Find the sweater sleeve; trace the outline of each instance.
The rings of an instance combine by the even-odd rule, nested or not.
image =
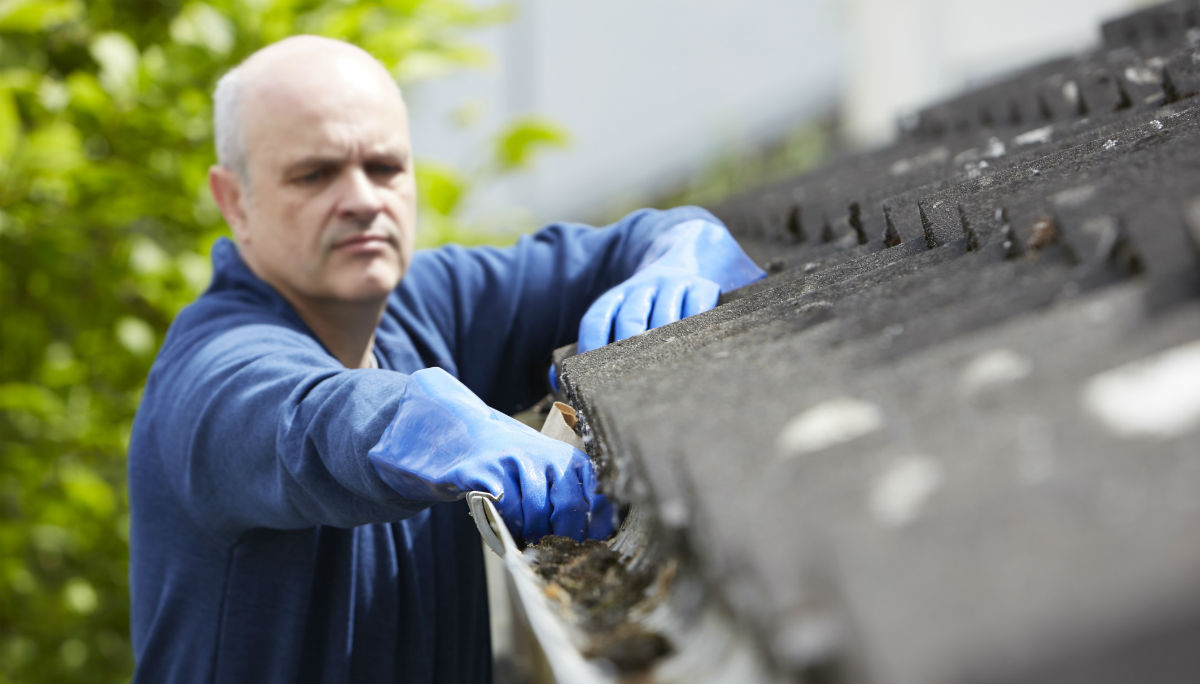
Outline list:
[[[554,349],[576,340],[581,317],[596,298],[634,273],[642,257],[655,238],[681,222],[698,218],[718,222],[708,211],[697,207],[684,207],[663,211],[646,209],[631,213],[616,223],[602,228],[570,223],[554,223],[506,248],[474,248],[448,247],[427,253],[405,282],[405,299],[420,303],[451,348],[458,378],[494,408],[511,413],[526,407],[547,393],[546,373]]]
[[[396,371],[343,368],[310,336],[252,311],[229,315],[199,307],[185,314],[183,324],[168,340],[151,373],[132,435],[130,466],[131,488],[150,482],[165,483],[169,495],[193,518],[197,526],[220,535],[234,535],[252,527],[292,529],[321,524],[343,527],[408,517],[432,502],[406,501],[385,485],[365,457],[397,410],[397,398],[410,376]]]

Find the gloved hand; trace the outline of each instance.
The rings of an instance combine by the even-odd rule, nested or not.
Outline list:
[[[577,449],[552,439],[491,408],[449,374],[437,367],[411,373],[396,415],[368,455],[380,478],[400,495],[415,501],[451,501],[463,498],[471,490],[487,491],[498,497],[496,507],[515,539],[534,541],[548,534],[564,535],[580,541],[588,537],[602,539],[612,534],[617,514],[606,497],[596,491],[595,474],[587,455]]]
[[[721,292],[733,290],[767,276],[743,251],[724,226],[707,220],[694,219],[675,226],[654,240],[633,275],[598,298],[587,311],[581,321],[578,340],[578,351],[582,353],[605,345],[713,308]]]

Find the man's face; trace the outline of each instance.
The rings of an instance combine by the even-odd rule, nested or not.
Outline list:
[[[241,251],[256,273],[299,306],[378,301],[395,287],[411,263],[415,229],[415,190],[407,118],[404,104],[394,86],[370,72],[356,71],[351,63],[334,88],[324,84],[305,89],[270,87],[247,103],[243,117],[249,173],[249,192],[243,194],[244,224],[235,228]]]

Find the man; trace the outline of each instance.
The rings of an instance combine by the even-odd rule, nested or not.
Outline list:
[[[212,285],[173,324],[150,373],[130,445],[132,633],[139,681],[477,681],[490,679],[490,651],[480,541],[460,499],[470,490],[490,490],[514,536],[532,541],[550,533],[603,539],[616,523],[585,454],[527,429],[501,412],[525,407],[545,393],[545,368],[553,349],[576,338],[583,351],[711,307],[720,292],[764,276],[709,213],[694,208],[638,212],[605,230],[557,223],[507,249],[445,248],[413,255],[415,193],[405,105],[387,71],[365,52],[344,43],[305,35],[281,41],[258,52],[220,81],[215,102],[218,163],[210,172],[210,188],[237,241],[214,244]]]

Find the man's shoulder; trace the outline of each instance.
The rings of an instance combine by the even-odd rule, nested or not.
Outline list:
[[[188,331],[203,329],[211,334],[246,326],[276,326],[287,329],[296,327],[285,314],[249,292],[227,289],[206,292],[181,310],[171,325],[171,330]]]
[[[318,341],[304,328],[303,324],[265,302],[235,290],[208,291],[181,311],[171,325],[159,353],[159,359],[177,363],[199,357],[207,363],[215,361],[227,362],[287,349],[321,353],[323,349]]]

